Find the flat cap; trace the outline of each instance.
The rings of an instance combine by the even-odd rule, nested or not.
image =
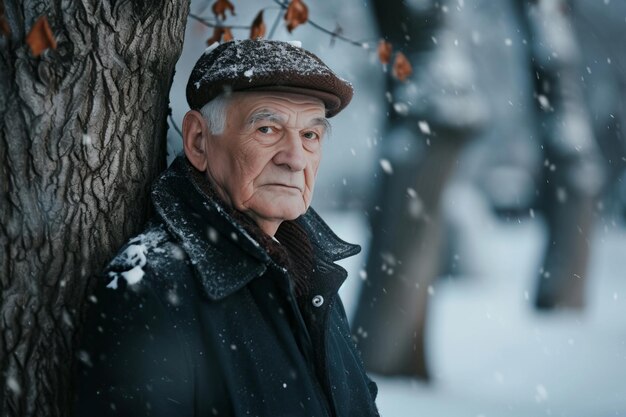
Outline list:
[[[211,100],[223,93],[239,91],[279,91],[303,94],[319,98],[324,102],[327,117],[333,117],[348,105],[353,95],[353,89],[349,82],[339,77],[320,59],[312,53],[288,42],[257,39],[259,40],[237,40],[224,43],[213,49],[208,49],[197,61],[191,73],[186,89],[186,98],[191,109],[198,110]]]

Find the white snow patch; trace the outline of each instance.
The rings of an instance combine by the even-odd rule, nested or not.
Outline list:
[[[113,278],[106,287],[107,288],[114,289],[114,290],[118,288],[118,275],[114,273],[109,273],[109,276]]]
[[[250,78],[251,78],[254,72],[254,68],[250,68],[252,69],[249,69],[244,72],[244,76]]]
[[[220,45],[219,42],[214,42],[206,48],[203,53],[203,55],[209,53],[213,50],[218,46]]]
[[[91,136],[85,133],[85,134],[82,135],[82,144],[86,146],[88,146],[92,145],[92,140]]]
[[[120,256],[125,257],[129,265],[134,265],[132,269],[122,272],[121,276],[126,280],[129,285],[133,285],[141,281],[144,275],[143,267],[147,261],[146,257],[147,249],[146,245],[142,244],[130,244]],[[110,271],[109,276],[114,277],[107,286],[107,288],[117,289],[119,274]],[[150,240],[155,237],[149,234],[147,235],[140,235],[138,240],[150,243],[154,243]]]
[[[121,274],[126,280],[129,285],[133,285],[139,282],[140,282],[144,275],[145,274],[141,266],[138,265],[131,269],[131,270],[123,272]]]
[[[138,261],[140,266],[144,266],[146,262],[146,258],[145,256],[147,249],[144,244],[134,244],[128,246],[124,253],[128,260],[134,263]]]
[[[301,48],[302,46],[302,42],[297,40],[291,40],[293,41],[288,41],[286,42],[295,47]]]

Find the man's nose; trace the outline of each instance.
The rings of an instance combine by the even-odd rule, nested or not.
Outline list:
[[[281,141],[279,150],[274,157],[274,162],[278,165],[285,166],[292,171],[302,171],[306,166],[306,156],[301,137],[299,132],[287,131]]]

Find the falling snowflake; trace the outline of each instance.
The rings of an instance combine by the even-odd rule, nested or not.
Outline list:
[[[550,108],[550,104],[548,98],[544,95],[538,95],[537,98],[542,109],[548,109]]]
[[[545,387],[541,384],[540,384],[536,386],[535,399],[535,401],[539,403],[547,400],[548,398],[548,393]]]
[[[393,174],[393,169],[391,164],[389,160],[385,159],[381,159],[379,162],[382,168],[385,173],[390,175]]]
[[[421,132],[422,133],[426,135],[430,135],[431,133],[430,127],[428,123],[425,121],[418,121],[418,126]]]
[[[407,103],[401,102],[397,102],[393,104],[393,106],[394,110],[399,114],[403,116],[404,116],[408,115],[409,111],[409,107]]]

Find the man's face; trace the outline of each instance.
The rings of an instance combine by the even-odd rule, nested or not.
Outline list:
[[[307,210],[311,201],[317,172],[321,156],[321,145],[328,126],[322,101],[305,95],[273,92],[245,92],[233,94],[228,106],[225,130],[219,135],[209,134],[207,140],[207,174],[222,197],[236,209],[251,216],[266,233],[273,235],[273,227],[267,228],[263,225],[274,224],[277,228],[281,221],[295,219]]]

